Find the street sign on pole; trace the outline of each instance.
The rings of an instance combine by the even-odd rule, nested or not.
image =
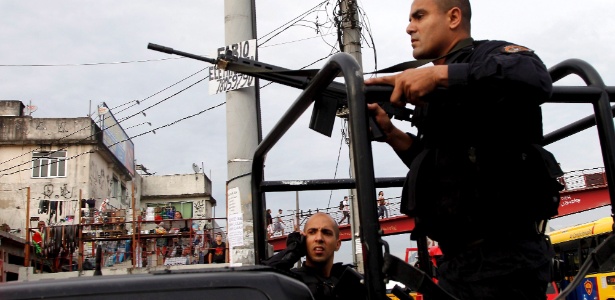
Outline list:
[[[210,67],[209,68],[209,94],[212,95],[220,93],[239,89],[241,88],[254,86],[255,82],[254,78],[251,76],[236,73],[231,71],[220,69],[215,65]],[[231,51],[233,56],[241,58],[246,58],[254,60],[256,56],[256,40],[253,39],[218,48],[215,56],[226,53],[227,51]]]

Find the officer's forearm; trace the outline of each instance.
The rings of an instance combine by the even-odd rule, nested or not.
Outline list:
[[[394,151],[399,152],[408,150],[411,146],[413,141],[411,137],[404,132],[397,128],[395,128],[390,132],[388,133],[385,141],[392,147]]]

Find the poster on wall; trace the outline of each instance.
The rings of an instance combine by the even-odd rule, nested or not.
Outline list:
[[[236,187],[228,190],[228,209],[227,213],[228,219],[227,218],[228,226],[228,242],[231,248],[244,245],[243,236],[243,216],[241,208],[241,200],[240,195],[239,188]]]

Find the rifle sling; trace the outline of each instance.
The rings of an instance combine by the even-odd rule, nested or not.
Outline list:
[[[432,296],[428,299],[447,300],[459,300],[447,292],[440,287],[424,272],[410,265],[398,258],[385,252],[384,257],[383,273],[386,274],[389,278],[402,283],[411,289],[427,296]]]

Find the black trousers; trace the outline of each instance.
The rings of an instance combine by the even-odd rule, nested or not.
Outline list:
[[[547,286],[551,278],[551,261],[553,254],[550,242],[542,237],[536,237],[525,240],[487,241],[477,246],[447,258],[445,252],[443,258],[439,265],[438,284],[444,289],[458,298],[464,300],[521,300],[525,299],[532,300],[545,300]]]

